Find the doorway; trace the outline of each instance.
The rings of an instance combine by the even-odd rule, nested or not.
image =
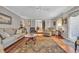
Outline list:
[[[45,21],[43,20],[35,20],[35,27],[37,31],[38,29],[38,32],[43,32],[45,29]]]

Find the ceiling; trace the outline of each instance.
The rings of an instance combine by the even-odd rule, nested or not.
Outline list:
[[[52,18],[57,16],[67,11],[71,8],[73,7],[67,6],[7,6],[4,8],[6,8],[16,14],[20,16],[25,19],[52,19]]]

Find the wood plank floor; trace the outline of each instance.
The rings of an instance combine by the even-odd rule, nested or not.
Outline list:
[[[52,36],[52,38],[51,36],[52,40],[56,42],[65,52],[70,53],[74,53],[75,52],[73,48],[66,44],[65,44],[63,39],[56,36]]]

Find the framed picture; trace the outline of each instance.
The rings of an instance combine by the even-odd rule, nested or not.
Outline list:
[[[0,24],[11,24],[12,20],[12,17],[4,14],[2,13],[0,13]]]

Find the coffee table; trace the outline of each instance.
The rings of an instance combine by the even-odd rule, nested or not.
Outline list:
[[[32,41],[33,41],[35,45],[36,39],[35,37],[38,35],[34,34],[28,34],[23,37],[27,38],[26,41],[26,45],[27,43],[27,42]]]

